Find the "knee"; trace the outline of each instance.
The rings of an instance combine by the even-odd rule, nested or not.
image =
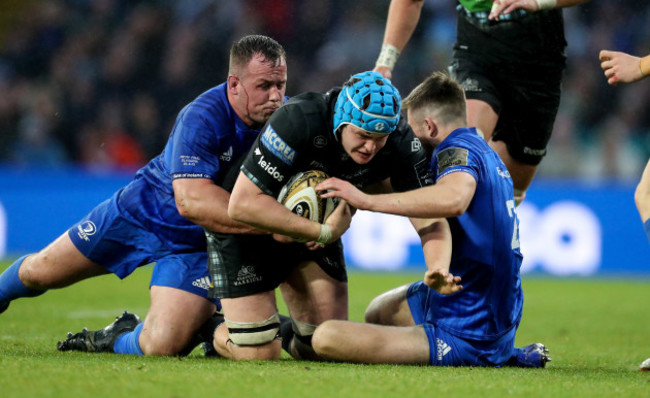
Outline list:
[[[140,339],[140,348],[144,355],[157,356],[171,356],[178,355],[183,347],[178,346],[173,344],[171,345],[164,344],[162,341],[153,339]]]
[[[332,320],[328,320],[317,327],[312,337],[312,345],[313,349],[320,357],[327,358],[331,356],[330,354],[333,353],[337,345],[337,337],[339,334],[336,325],[337,321]]]
[[[280,358],[282,347],[279,338],[280,318],[277,312],[265,320],[257,322],[240,322],[232,321],[226,318],[224,324],[227,331],[227,339],[225,342],[226,349],[231,355],[232,359],[239,360],[276,360]]]
[[[31,289],[43,290],[51,288],[51,284],[47,277],[47,267],[43,259],[37,254],[32,254],[25,258],[20,266],[18,274],[21,282],[27,287]]]
[[[233,359],[238,361],[259,360],[269,361],[272,360],[278,360],[280,357],[282,348],[279,340],[275,340],[265,344],[245,346],[238,346],[232,343],[231,341],[227,343],[230,347],[230,351]]]
[[[370,303],[366,309],[364,317],[366,323],[377,324],[381,324],[381,315],[380,306],[378,298],[374,298]]]
[[[144,355],[163,356],[171,356],[178,355],[187,345],[191,337],[183,335],[186,333],[175,333],[171,330],[167,329],[149,328],[148,329],[146,323],[139,338],[139,345]]]

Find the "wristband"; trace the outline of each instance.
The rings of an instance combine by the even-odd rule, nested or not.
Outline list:
[[[639,64],[639,68],[643,77],[650,75],[650,55],[647,56],[642,58],[641,57]]]
[[[557,0],[536,0],[537,4],[538,4],[539,10],[546,10],[553,9],[555,8],[557,4]]]
[[[320,227],[320,233],[318,238],[315,242],[322,245],[326,245],[331,240],[332,236],[332,229],[329,225],[325,224],[321,224]]]
[[[394,46],[390,44],[383,44],[378,58],[376,62],[375,67],[381,66],[382,67],[386,67],[392,71],[397,60],[401,52]]]

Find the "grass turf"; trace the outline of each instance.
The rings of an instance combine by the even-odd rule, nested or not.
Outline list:
[[[122,282],[113,276],[98,277],[61,290],[55,290],[37,298],[16,300],[0,318],[0,390],[3,397],[111,397],[128,396],[184,397],[188,396],[273,397],[334,397],[457,396],[495,397],[512,396],[542,397],[650,397],[650,372],[639,372],[636,367],[650,355],[650,280],[553,279],[524,277],[525,304],[524,315],[517,339],[517,346],[540,340],[550,348],[553,361],[543,370],[518,369],[444,368],[409,366],[374,366],[293,361],[287,357],[273,363],[252,362],[238,363],[222,359],[204,358],[198,349],[186,358],[143,357],[56,351],[56,342],[64,338],[67,331],[77,332],[86,325],[92,330],[104,327],[126,308],[144,317],[148,306],[148,282],[152,268],[144,267]],[[415,280],[420,275],[352,273],[350,277],[350,317],[361,321],[366,304],[376,295],[395,286]]]

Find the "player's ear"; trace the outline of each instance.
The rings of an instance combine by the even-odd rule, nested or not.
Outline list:
[[[427,116],[424,120],[428,132],[428,136],[431,138],[435,138],[438,134],[439,130],[438,131],[438,126],[436,120],[428,117]]]
[[[227,79],[227,88],[230,93],[234,95],[237,95],[240,82],[240,80],[237,76],[233,75],[229,75]]]

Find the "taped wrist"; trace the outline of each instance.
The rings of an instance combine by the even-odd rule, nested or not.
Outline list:
[[[375,65],[377,67],[379,66],[386,67],[392,71],[401,52],[394,46],[390,44],[383,44],[378,58]]]
[[[225,322],[229,332],[229,341],[238,346],[251,346],[264,345],[276,339],[280,328],[280,318],[277,312],[266,320],[259,322],[236,322],[226,319]]]
[[[321,224],[320,227],[320,232],[319,236],[315,242],[322,245],[329,243],[332,237],[332,229],[329,225],[325,224]]]
[[[539,10],[546,10],[553,9],[555,8],[557,4],[557,0],[536,0],[537,4],[538,4]]]
[[[647,56],[640,59],[639,68],[643,77],[648,76],[650,73],[650,55]]]

